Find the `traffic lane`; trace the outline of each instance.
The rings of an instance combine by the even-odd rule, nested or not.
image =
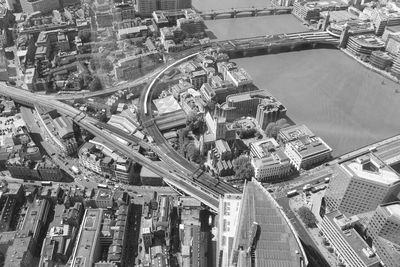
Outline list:
[[[319,250],[313,239],[310,236],[302,223],[297,217],[291,209],[289,205],[289,198],[282,198],[277,201],[282,208],[296,230],[299,237],[304,244],[304,247],[307,251],[307,256],[311,258],[308,260],[312,263],[309,267],[328,267],[330,266],[319,252]]]

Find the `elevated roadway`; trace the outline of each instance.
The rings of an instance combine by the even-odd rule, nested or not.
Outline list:
[[[154,121],[152,114],[151,105],[153,90],[159,81],[163,74],[171,68],[181,63],[198,55],[199,53],[197,52],[176,61],[167,67],[157,75],[149,85],[146,90],[142,95],[140,100],[141,106],[140,112],[142,124],[147,131],[148,135],[152,136],[157,146],[155,151],[164,162],[170,164],[171,168],[184,174],[190,180],[195,183],[205,187],[213,191],[217,194],[222,195],[226,193],[237,193],[240,191],[229,184],[212,177],[208,174],[201,171],[195,166],[181,155],[169,144],[160,131]]]
[[[104,141],[107,146],[128,156],[143,166],[147,167],[157,174],[163,177],[166,182],[167,183],[185,193],[192,196],[200,201],[214,210],[218,210],[218,201],[219,195],[212,190],[209,190],[204,186],[199,185],[194,182],[179,176],[164,164],[160,164],[145,157],[128,146],[116,141],[114,137],[106,133],[96,126],[98,122],[96,119],[89,117],[72,107],[64,103],[54,100],[43,99],[39,96],[23,90],[7,86],[0,86],[0,94],[12,98],[17,102],[32,107],[36,104],[47,106],[47,107],[56,109],[61,113],[72,118],[76,123]],[[144,141],[135,140],[142,143]]]

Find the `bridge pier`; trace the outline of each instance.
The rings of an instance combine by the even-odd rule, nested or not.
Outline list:
[[[258,10],[256,9],[257,10],[253,10],[251,14],[253,17],[257,16],[258,14]]]
[[[231,14],[231,18],[236,18],[237,16],[237,12],[238,11],[234,10],[233,11]]]
[[[312,47],[314,50],[317,46],[317,43],[313,42],[315,43],[312,43]]]
[[[215,20],[217,15],[215,14],[217,13],[215,13],[211,14],[212,21],[213,20]]]

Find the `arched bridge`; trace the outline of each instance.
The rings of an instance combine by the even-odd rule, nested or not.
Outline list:
[[[318,45],[332,45],[337,46],[339,43],[339,39],[331,35],[325,31],[316,32],[312,31],[304,32],[261,36],[248,38],[244,38],[224,41],[220,41],[214,44],[215,47],[226,53],[233,58],[247,55],[252,52],[261,54],[272,53],[295,50],[298,49],[303,49],[307,47],[314,47]]]
[[[222,17],[229,16],[232,18],[236,18],[239,14],[242,15],[254,16],[263,15],[270,15],[287,14],[291,13],[293,7],[247,7],[243,8],[237,8],[217,10],[212,10],[200,13],[200,14],[203,18],[204,19],[211,19],[213,20],[219,18],[217,17]]]

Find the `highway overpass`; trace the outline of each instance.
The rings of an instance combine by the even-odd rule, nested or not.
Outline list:
[[[98,122],[96,119],[89,117],[72,107],[64,103],[55,100],[43,99],[38,95],[36,95],[24,90],[12,87],[0,85],[0,94],[11,98],[18,103],[32,107],[36,104],[38,104],[56,109],[61,113],[72,118],[76,123],[104,141],[107,146],[128,156],[143,166],[147,167],[157,174],[163,177],[165,182],[185,193],[197,199],[214,210],[218,210],[218,202],[219,195],[213,190],[208,190],[204,185],[200,185],[193,181],[181,177],[178,172],[173,171],[169,166],[160,164],[147,158],[135,151],[130,147],[116,141],[115,138],[106,133],[96,126]]]

